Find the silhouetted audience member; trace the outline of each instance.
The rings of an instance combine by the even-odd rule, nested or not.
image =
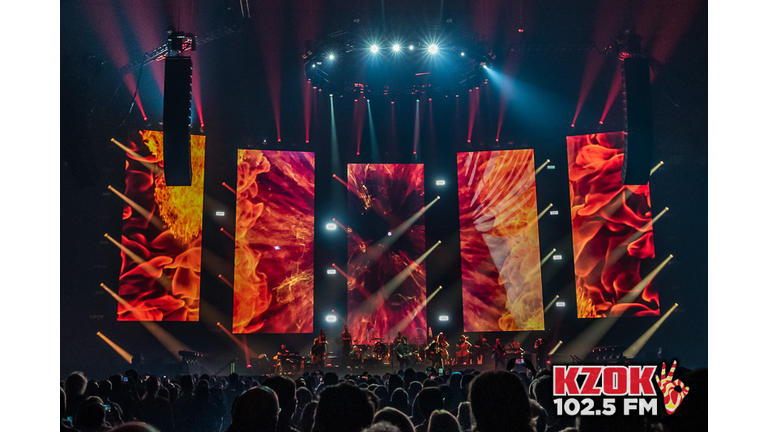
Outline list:
[[[538,402],[547,413],[547,432],[558,432],[569,427],[575,426],[575,422],[573,417],[565,416],[557,416],[556,407],[554,403],[553,392],[553,379],[551,374],[537,374],[537,378],[531,383],[530,388],[531,398]]]
[[[383,423],[388,423],[396,427],[399,432],[414,432],[415,430],[414,426],[406,414],[399,410],[391,407],[387,407],[379,411],[374,415],[373,424]]]
[[[74,417],[80,405],[85,399],[84,393],[86,388],[87,380],[84,374],[78,371],[74,371],[65,379],[64,388],[67,400],[67,409],[66,414],[69,416]]]
[[[164,432],[173,432],[175,429],[174,425],[172,408],[169,400],[161,397],[158,394],[160,382],[157,376],[153,375],[146,380],[145,387],[145,393],[142,399],[138,403],[137,412],[136,416],[138,420],[148,423],[158,428]]]
[[[216,404],[211,402],[211,393],[208,380],[200,380],[197,384],[194,395],[191,400],[180,406],[174,413],[176,429],[180,432],[202,432],[217,431],[221,428],[224,415]]]
[[[396,388],[392,394],[391,397],[389,406],[398,410],[408,416],[412,413],[409,405],[408,395],[406,391],[402,388]]]
[[[291,427],[291,420],[296,409],[296,385],[294,381],[285,376],[271,376],[264,381],[263,385],[271,388],[277,394],[280,407],[280,411],[277,432],[291,432],[295,430]]]
[[[416,432],[426,432],[428,428],[428,422],[433,411],[443,409],[443,394],[438,387],[425,387],[417,396],[419,411],[423,419],[416,427]]]
[[[270,388],[266,386],[250,388],[237,397],[232,408],[232,423],[229,427],[226,432],[277,432],[278,417],[280,410],[277,394]]]
[[[493,432],[518,431],[533,432],[534,428],[532,424],[529,400],[526,390],[518,377],[507,371],[489,371],[481,374],[472,381],[469,396],[477,432]]]
[[[153,426],[146,423],[140,422],[129,422],[109,430],[109,432],[162,432]]]
[[[82,402],[74,418],[73,427],[80,432],[101,432],[109,429],[110,425],[105,421],[106,413],[102,400],[97,396],[90,396]]]
[[[427,432],[461,432],[460,426],[456,418],[449,412],[445,410],[436,410],[432,412],[429,421]]]
[[[473,418],[472,420],[471,406],[469,402],[465,401],[460,404],[458,408],[458,414],[457,419],[461,428],[462,432],[471,432],[472,430]]]
[[[360,432],[371,424],[374,413],[374,408],[365,391],[349,384],[343,383],[338,385],[326,387],[320,395],[316,411],[313,432]]]
[[[305,406],[301,414],[301,418],[298,425],[297,429],[301,432],[311,432],[314,422],[315,411],[318,404],[318,401],[313,401]]]
[[[531,415],[534,422],[536,432],[546,432],[547,428],[547,412],[539,403],[532,399],[530,399],[529,402],[531,410]]]
[[[386,422],[381,422],[364,429],[362,432],[398,432],[397,427]]]
[[[404,384],[404,380],[398,375],[394,374],[390,375],[387,381],[387,389],[390,395],[398,388],[405,388]]]
[[[409,385],[407,389],[407,392],[409,397],[409,401],[410,401],[412,405],[414,401],[419,392],[423,389],[423,387],[421,383],[417,381],[412,381]]]

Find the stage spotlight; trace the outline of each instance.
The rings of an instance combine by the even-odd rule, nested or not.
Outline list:
[[[374,44],[370,46],[370,51],[375,54],[378,53],[379,49],[378,45]]]
[[[562,260],[562,255],[558,254],[554,255],[552,257],[553,260]]]
[[[225,212],[223,211],[217,211],[216,210],[215,215],[221,217],[225,216]]]
[[[555,304],[556,307],[561,308],[565,307],[566,305],[567,304],[563,301],[557,301]]]
[[[399,52],[401,48],[399,44],[394,44],[392,47],[392,51],[397,52]]]
[[[548,213],[552,216],[559,215],[559,211],[557,210],[553,210]]]
[[[273,249],[277,250],[281,250],[280,246],[277,245],[273,247],[275,248]]]
[[[335,275],[337,273],[336,269],[330,268],[332,269],[327,269],[327,274],[331,275]]]
[[[435,54],[438,52],[438,45],[436,44],[430,44],[428,47],[428,51],[429,53],[434,55]]]
[[[335,230],[337,229],[337,225],[334,223],[327,223],[326,225],[326,229],[329,230]]]
[[[462,52],[461,51],[460,56],[464,57],[462,56],[465,56],[465,54],[466,53]]]
[[[337,321],[337,317],[334,315],[332,314],[330,314],[325,317],[326,322],[333,323]]]
[[[437,180],[436,183],[437,186],[442,186],[446,184],[445,180]]]
[[[555,165],[548,165],[547,164],[546,169],[550,170],[554,170],[555,169]]]
[[[485,69],[489,69],[488,68],[487,64],[483,64],[483,68]]]
[[[335,56],[334,54],[330,54],[329,56],[328,54],[328,59],[332,61],[335,60]]]
[[[388,231],[387,234],[387,236],[391,237],[392,236],[392,232],[390,231]]]
[[[409,45],[409,47],[408,47],[410,51],[413,51],[414,49],[414,45]]]
[[[438,318],[438,320],[442,322],[449,321],[449,319],[448,315],[440,315]]]

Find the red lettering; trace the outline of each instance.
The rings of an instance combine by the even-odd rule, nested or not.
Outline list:
[[[635,396],[647,396],[656,395],[656,394],[652,379],[655,371],[655,366],[629,366],[629,394]]]
[[[554,396],[575,395],[579,395],[579,389],[576,380],[580,367],[576,366],[571,367],[565,366],[555,366],[553,371],[554,385]]]
[[[587,375],[584,383],[579,394],[584,396],[591,395],[600,395],[601,391],[595,386],[600,376],[603,367],[597,366],[582,366],[581,369],[581,373]]]
[[[615,366],[606,366],[603,371],[603,380],[602,382],[603,394],[616,396],[621,395],[625,395],[627,392],[627,370],[625,367]]]

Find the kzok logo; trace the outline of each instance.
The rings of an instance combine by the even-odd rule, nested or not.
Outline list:
[[[554,366],[554,396],[598,396],[602,395],[611,396],[655,396],[656,394],[652,379],[654,375],[655,366]],[[581,386],[577,383],[577,378],[581,375],[585,377]]]
[[[661,379],[655,374],[656,366],[553,366],[554,387],[553,392],[557,415],[613,415],[617,412],[616,403],[617,398],[621,398],[624,415],[639,414],[648,414],[655,415],[657,411],[656,387],[653,378],[664,395],[665,408],[670,415],[676,410],[689,390],[681,381],[672,379],[676,365],[675,361],[667,376],[665,363],[662,368]]]

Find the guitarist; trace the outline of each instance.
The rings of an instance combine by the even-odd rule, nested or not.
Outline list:
[[[410,364],[410,357],[412,354],[410,345],[407,341],[407,338],[404,336],[400,336],[400,341],[396,348],[396,356],[399,361],[401,370],[405,370]]]
[[[325,349],[325,344],[321,343],[319,338],[315,338],[313,345],[311,349],[311,360],[314,365],[315,363],[316,368],[321,370],[324,362],[325,352],[324,347]]]

